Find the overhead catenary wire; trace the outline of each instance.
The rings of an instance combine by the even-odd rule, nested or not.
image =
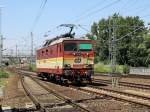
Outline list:
[[[150,15],[150,14],[147,14],[140,17],[141,18],[149,17]]]
[[[150,4],[145,5],[144,7],[136,8],[136,10],[131,10],[127,12],[129,14],[134,12],[135,15],[140,13],[147,9],[148,9],[148,8]]]
[[[47,0],[43,0],[43,1],[40,6],[40,8],[35,19],[33,23],[33,26],[31,28],[31,32],[33,32],[42,14],[47,2]]]
[[[91,9],[98,7],[99,7],[108,0],[104,0],[102,1],[101,1],[97,3],[89,8],[85,10],[76,17],[77,18],[83,17],[82,16],[87,14],[88,13],[92,11]],[[73,19],[74,19],[74,18],[73,17]],[[71,18],[71,20],[72,20],[72,19]]]
[[[127,9],[129,10],[129,8],[131,12],[132,10],[130,9],[130,5],[132,9],[135,9],[134,5],[135,6],[136,3],[137,5],[138,0],[131,0],[133,1],[130,0],[128,1],[127,1],[121,9],[123,11],[120,11],[120,13],[124,13],[128,12]]]
[[[136,0],[131,0],[133,1],[128,0],[126,3],[125,5],[124,3],[124,6],[122,8],[123,11],[119,11],[119,13],[122,13],[129,14],[133,12],[135,12],[135,14],[140,14],[138,13],[142,12],[148,8],[148,7],[145,6],[150,6],[146,4],[144,7],[137,6],[139,7],[132,7],[137,5],[134,4],[136,4],[140,1]],[[147,14],[143,15],[144,16],[137,16],[142,19],[146,17],[149,17],[150,15],[150,14],[145,15]],[[131,11],[127,11],[124,9],[127,9]],[[130,10],[129,7],[129,6],[132,6]],[[132,10],[135,9],[137,10]],[[129,1],[130,1],[130,2],[129,3]]]
[[[84,15],[88,13],[90,10],[91,12],[91,9],[98,7],[103,4],[103,3],[107,1],[108,0],[103,0],[99,2],[89,8],[84,11],[79,15],[76,17],[79,18]],[[52,33],[53,30],[57,29],[59,25],[55,26],[54,28],[52,28],[46,32],[45,31],[44,37],[46,37],[50,34],[46,34],[50,32]],[[87,30],[81,26],[78,26],[81,28],[82,27],[83,30]],[[73,19],[72,17],[71,21]],[[88,30],[87,32],[89,32]]]
[[[33,55],[34,51],[33,44],[34,46],[33,41],[33,32],[42,14],[47,2],[47,0],[43,0],[40,6],[39,12],[38,12],[36,17],[33,23],[33,27],[32,25],[30,33],[31,37],[31,57],[30,64],[33,64]]]
[[[90,31],[84,27],[82,27],[84,26],[79,24],[78,26],[85,31],[89,33],[90,33]]]
[[[118,2],[122,1],[121,0],[117,0],[113,2],[112,2],[109,4],[108,4],[105,6],[97,10],[95,10],[91,12],[90,12],[90,8],[83,13],[85,13],[87,14],[81,17],[76,19],[76,22],[81,20],[88,16],[90,16],[94,14],[100,12],[98,11],[102,11],[102,10],[115,4]],[[129,26],[121,25],[118,27],[134,27],[132,28],[137,27],[142,27],[140,26]],[[85,31],[90,32],[88,30],[84,29]],[[100,2],[103,3],[104,3],[104,1]],[[95,6],[99,6],[97,5],[99,4],[95,5]],[[86,13],[89,11],[90,13]],[[135,2],[134,0],[133,4]],[[80,27],[81,29],[81,26],[79,26]],[[127,3],[126,4],[127,6]],[[93,7],[94,7],[94,6],[93,5]],[[83,29],[84,28],[82,28],[82,29]],[[50,31],[51,31],[51,30],[50,29]]]
[[[80,21],[85,18],[93,15],[111,6],[121,1],[122,0],[117,0],[115,1],[114,1],[109,4],[108,4],[101,8],[93,11],[75,20],[74,22],[76,22]]]
[[[123,5],[122,7],[121,5],[121,10],[117,12],[120,13],[122,12],[128,7],[130,6],[128,5],[132,3],[130,2],[131,0],[126,1]],[[131,1],[135,1],[133,0]]]
[[[84,19],[86,16],[90,16],[100,11],[101,11],[106,8],[111,6],[120,1],[122,0],[117,0],[113,2],[112,2],[109,4],[108,4],[101,8],[97,10],[95,10],[91,12],[91,10],[94,6],[94,8],[98,6],[99,6],[105,2],[107,1],[105,0],[103,0],[103,1],[93,6],[85,11],[84,10],[84,14],[83,12],[81,16],[80,15],[76,18],[79,18],[72,23],[82,20],[80,19]],[[78,25],[80,28],[88,32],[91,32],[80,25]],[[89,13],[88,14],[88,12],[89,12]],[[83,15],[85,16],[82,16]],[[51,31],[51,30],[50,29],[50,31]],[[46,34],[46,36],[47,36],[47,35]]]
[[[118,39],[115,40],[118,41],[119,41],[123,39],[127,36],[128,36],[135,32],[139,30],[143,30],[141,29],[145,27],[138,27],[138,28],[131,32],[130,32],[123,36]]]

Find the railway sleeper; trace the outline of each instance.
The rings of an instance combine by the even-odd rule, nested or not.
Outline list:
[[[66,102],[62,102],[60,103],[50,103],[44,104],[42,105],[46,108],[51,108],[63,106],[68,105]]]

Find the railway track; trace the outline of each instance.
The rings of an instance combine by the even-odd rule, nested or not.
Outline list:
[[[124,101],[140,105],[145,106],[149,108],[150,108],[150,98],[145,96],[138,95],[125,92],[121,91],[119,91],[111,89],[104,88],[91,85],[87,85],[86,87],[81,87],[71,86],[69,87],[75,89],[90,93],[98,95],[105,95],[111,97],[115,99]],[[31,75],[30,73],[29,75]]]
[[[29,90],[24,81],[24,77],[22,76],[20,76],[21,80],[21,85],[22,83],[23,88],[25,91],[27,95],[35,105],[37,110],[44,111],[45,110],[44,106],[41,106],[39,102],[35,97]]]
[[[144,75],[140,74],[142,75],[134,74],[128,74],[126,75],[121,75],[122,78],[138,78],[142,79],[140,78],[145,79],[150,79],[150,75]],[[110,77],[110,73],[98,73],[98,72],[93,75],[95,76],[101,76]]]
[[[73,107],[73,110],[70,111],[75,111],[75,112],[79,111],[86,112],[94,112],[88,109],[73,101],[71,101],[73,100],[69,98],[60,94],[61,93],[58,93],[53,90],[51,90],[42,84],[36,79],[32,77],[31,77],[19,72],[19,74],[23,74],[21,76],[21,82],[23,86],[23,87],[30,98],[36,106],[37,109],[43,112],[51,112],[54,107],[57,107],[62,106],[69,105]],[[25,82],[23,77],[28,77],[42,88],[46,91],[49,93],[47,94],[53,95],[59,99],[60,99],[61,102],[59,103],[60,102],[55,103],[55,104],[51,102],[46,102],[48,103],[44,104],[40,101],[39,100],[36,95],[31,92],[29,87]],[[48,99],[47,95],[46,98],[47,99]],[[24,75],[26,76],[23,76]]]
[[[141,89],[143,89],[150,90],[150,85],[141,84],[133,83],[125,82],[122,81],[118,83],[120,84],[118,85],[130,87]],[[100,82],[101,83],[109,84],[113,83],[109,80],[99,79],[94,79],[94,81],[99,83]],[[26,73],[29,74],[33,74],[33,72],[35,77],[35,72],[26,71],[22,70]],[[105,76],[106,76],[106,75],[105,74]]]
[[[82,87],[78,88],[78,89],[91,93],[93,93],[101,95],[101,94],[109,96],[114,98],[117,99],[129,102],[136,104],[137,104],[148,107],[149,109],[150,107],[150,99],[149,97],[141,96],[129,93],[121,92],[123,91],[118,91],[110,89],[103,88],[101,87],[88,86],[86,87]]]
[[[126,82],[119,82],[120,87],[121,86],[125,86],[135,88],[141,89],[150,90],[150,85],[139,84]],[[111,80],[98,79],[94,79],[94,82],[102,83],[107,84],[112,84]]]

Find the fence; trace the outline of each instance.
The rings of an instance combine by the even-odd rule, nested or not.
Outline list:
[[[130,72],[128,73],[132,74],[143,75],[150,75],[150,68],[140,67],[130,67]]]

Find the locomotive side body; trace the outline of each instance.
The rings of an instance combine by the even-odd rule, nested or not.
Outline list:
[[[46,75],[47,73],[47,75],[52,74],[61,74],[63,73],[62,69],[63,65],[63,52],[58,50],[62,49],[62,43],[58,43],[58,44],[53,45],[39,49],[38,51],[37,49],[37,56],[36,65],[38,73]]]
[[[43,77],[50,79],[59,80],[57,81],[63,82],[64,80],[68,80],[72,82],[80,82],[84,80],[92,81],[91,80],[91,75],[93,74],[94,60],[94,54],[93,47],[94,41],[86,39],[60,39],[48,46],[37,50],[37,58],[36,63],[38,74]]]

